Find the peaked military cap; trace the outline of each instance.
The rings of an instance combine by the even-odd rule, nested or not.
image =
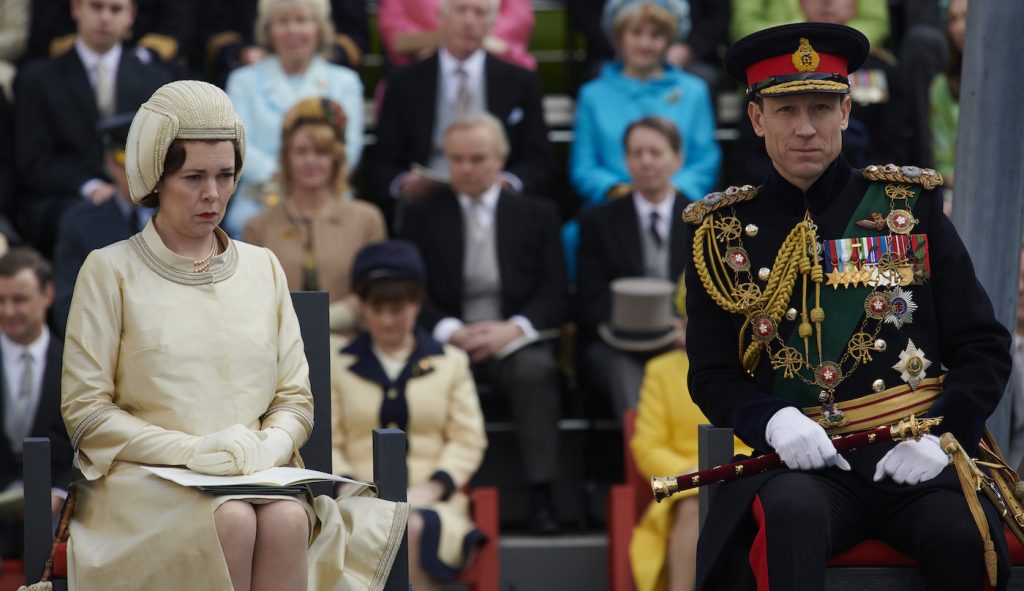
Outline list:
[[[729,75],[746,86],[748,95],[763,97],[819,92],[838,94],[849,94],[848,74],[860,68],[867,56],[870,48],[867,38],[857,30],[843,25],[824,23],[795,23],[765,29],[744,37],[729,47],[724,56],[724,65]]]

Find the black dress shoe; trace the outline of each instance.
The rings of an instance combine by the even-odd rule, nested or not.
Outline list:
[[[530,532],[537,535],[551,535],[559,533],[560,527],[555,513],[550,484],[544,483],[542,484],[534,484],[530,486],[529,506],[530,510],[529,527]]]
[[[555,535],[560,533],[560,525],[553,515],[547,511],[540,511],[532,514],[529,521],[529,532],[535,535]]]

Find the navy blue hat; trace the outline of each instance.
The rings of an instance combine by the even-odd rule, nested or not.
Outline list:
[[[119,150],[124,151],[130,127],[135,115],[135,111],[112,115],[100,120],[97,125],[97,130],[103,139],[105,147],[109,150]]]
[[[746,86],[748,95],[766,97],[805,93],[849,94],[848,74],[858,69],[867,57],[870,47],[867,38],[857,30],[844,25],[825,23],[796,23],[768,28],[744,37],[729,47],[724,56],[724,65],[729,75]]]
[[[389,240],[370,244],[362,248],[357,254],[353,263],[352,278],[352,285],[357,286],[363,283],[377,279],[395,279],[412,281],[422,287],[425,283],[426,271],[424,262],[417,248],[413,243],[403,240]]]

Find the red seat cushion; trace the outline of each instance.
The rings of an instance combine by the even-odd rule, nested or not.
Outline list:
[[[63,542],[57,546],[54,556],[53,567],[52,572],[53,578],[67,578],[67,542]]]
[[[843,552],[832,557],[828,562],[828,566],[917,566],[916,561],[884,542],[874,539],[869,539],[861,542]]]
[[[1006,540],[1010,556],[1011,565],[1016,566],[1024,566],[1024,548],[1008,528],[1004,528],[1004,536]]]

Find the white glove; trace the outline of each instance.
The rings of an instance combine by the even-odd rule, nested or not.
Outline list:
[[[776,451],[787,467],[799,470],[814,470],[834,466],[842,470],[850,471],[850,465],[838,452],[823,428],[816,422],[806,416],[795,407],[786,407],[776,412],[769,421],[766,428],[766,440]]]
[[[255,433],[259,441],[250,457],[250,461],[243,467],[243,475],[264,470],[287,463],[293,455],[294,443],[291,437],[285,430],[275,427],[271,427]]]
[[[218,451],[199,454],[194,455],[192,459],[187,463],[187,467],[192,471],[210,475],[221,476],[240,475],[241,471],[233,455],[225,451]]]
[[[950,462],[950,457],[942,450],[939,439],[936,435],[926,434],[919,440],[910,440],[901,442],[891,449],[876,465],[876,469],[873,480],[877,482],[888,476],[895,482],[899,484],[915,484],[935,478]]]
[[[192,457],[186,465],[189,469],[206,474],[219,475],[234,475],[247,473],[246,469],[254,456],[260,443],[256,433],[240,424],[236,424],[219,431],[199,438]]]

